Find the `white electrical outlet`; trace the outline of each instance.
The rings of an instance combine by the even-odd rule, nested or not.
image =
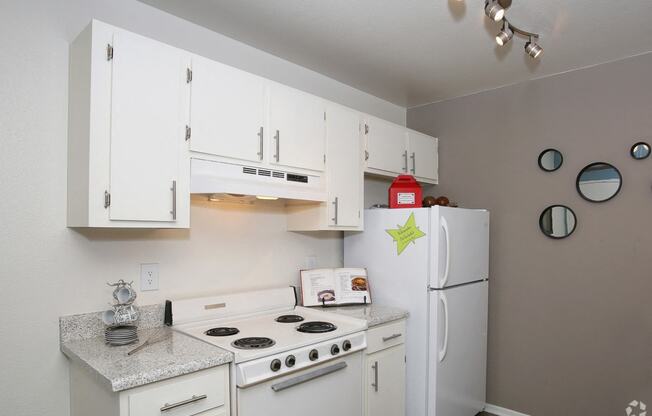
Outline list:
[[[317,257],[313,255],[309,256],[308,255],[305,259],[305,265],[306,269],[313,269],[317,267]]]
[[[159,289],[159,263],[147,263],[145,264],[141,264],[140,283],[140,291],[155,291]]]

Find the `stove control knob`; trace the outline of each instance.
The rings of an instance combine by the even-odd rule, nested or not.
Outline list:
[[[352,346],[350,341],[349,340],[345,340],[342,345],[342,349],[345,351],[346,351],[350,350]]]
[[[317,350],[315,349],[314,349],[309,352],[309,358],[311,361],[315,361],[319,358],[319,354]]]
[[[294,355],[290,355],[286,357],[285,361],[285,365],[288,367],[292,367],[295,365],[296,361],[296,359]]]
[[[339,346],[337,344],[333,344],[331,347],[330,351],[332,355],[336,355],[339,354],[340,350]]]
[[[275,372],[280,370],[281,368],[281,362],[279,359],[275,359],[271,362],[270,369]]]

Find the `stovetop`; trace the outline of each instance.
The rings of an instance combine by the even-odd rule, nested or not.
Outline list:
[[[366,321],[298,306],[270,311],[261,312],[257,314],[239,318],[235,317],[202,321],[198,322],[175,325],[174,329],[219,347],[230,351],[234,354],[236,363],[243,362],[284,352],[366,330]],[[299,332],[298,327],[314,329],[318,332]]]

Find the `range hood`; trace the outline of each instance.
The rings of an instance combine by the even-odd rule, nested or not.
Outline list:
[[[327,197],[322,177],[318,175],[309,175],[288,170],[237,164],[197,158],[191,158],[191,181],[190,188],[192,194],[238,194],[271,197],[296,200],[315,201],[321,202],[326,201]]]

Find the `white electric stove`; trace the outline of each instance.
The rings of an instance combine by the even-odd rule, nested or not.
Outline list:
[[[233,414],[239,416],[268,415],[296,416],[308,414],[316,416],[337,414],[343,416],[359,416],[363,414],[362,350],[366,349],[366,321],[314,309],[297,306],[294,288],[284,288],[174,301],[172,307],[174,329],[232,352],[235,356],[231,368]]]

